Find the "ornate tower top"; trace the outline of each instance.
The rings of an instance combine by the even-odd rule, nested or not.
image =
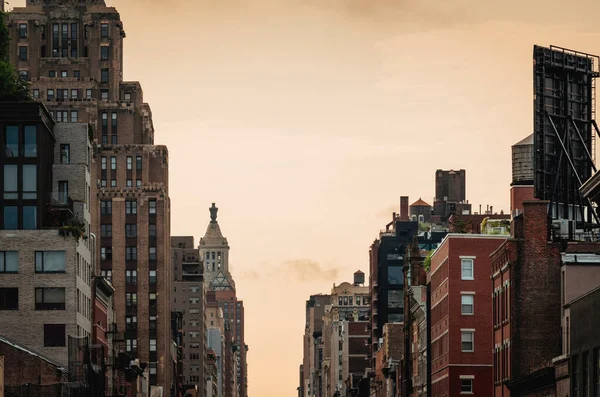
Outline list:
[[[217,217],[218,207],[215,206],[215,203],[212,203],[212,207],[209,208],[211,219],[211,223],[216,223],[217,221]]]

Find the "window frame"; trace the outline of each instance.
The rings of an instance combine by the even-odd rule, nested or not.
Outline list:
[[[474,315],[474,302],[475,294],[473,293],[461,293],[461,315]],[[464,298],[468,298],[472,299],[470,304],[465,304],[464,302]],[[470,312],[466,312],[464,309],[468,306],[470,306]]]
[[[469,329],[461,329],[461,352],[466,353],[473,353],[475,348],[474,341],[475,330]],[[471,343],[471,350],[466,350],[465,351],[463,343]],[[472,337],[471,338],[470,342],[465,342],[463,337],[466,335],[470,335]]]
[[[34,292],[35,311],[61,311],[66,310],[66,288],[46,287],[36,287]],[[63,302],[45,302],[44,295],[45,295],[45,291],[50,289],[62,290],[63,296]],[[41,295],[41,301],[38,301],[38,291]]]
[[[66,252],[63,250],[58,250],[54,251],[48,250],[43,251],[35,251],[34,257],[35,259],[35,274],[49,274],[66,273]],[[44,256],[48,253],[62,253],[63,259],[63,270],[56,270],[48,271],[44,270],[45,261]],[[41,262],[42,260],[41,266],[38,266],[38,254],[42,255],[41,256]],[[39,267],[42,270],[38,270]]]
[[[18,274],[19,272],[19,258],[18,251],[12,251],[8,250],[10,251],[0,251],[0,274]],[[6,270],[7,266],[6,265],[7,261],[6,258],[8,253],[12,254],[9,256],[16,258],[16,269],[14,272],[13,270],[9,271]]]
[[[66,325],[64,324],[44,324],[44,347],[65,347],[67,346],[66,341]],[[63,336],[61,344],[51,344],[47,343],[49,338],[47,338],[47,333],[51,328],[55,328],[57,329],[62,326],[62,330]]]
[[[473,257],[462,257],[460,258],[461,262],[461,280],[469,281],[473,281],[475,279],[474,276],[474,264],[475,258]],[[466,277],[465,272],[465,263],[467,263],[470,262],[470,269],[471,275]]]

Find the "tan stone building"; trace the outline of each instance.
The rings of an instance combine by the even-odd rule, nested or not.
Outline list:
[[[150,386],[161,386],[164,394],[169,393],[172,386],[171,369],[170,294],[171,290],[170,243],[170,202],[168,192],[168,152],[165,146],[154,146],[154,131],[150,106],[143,101],[143,93],[139,83],[123,81],[123,40],[126,34],[116,8],[107,7],[104,0],[27,0],[26,7],[13,9],[9,19],[10,43],[10,60],[22,78],[30,81],[34,98],[45,103],[56,122],[88,122],[92,127],[95,149],[91,164],[91,230],[99,237],[96,250],[101,274],[110,279],[115,289],[115,314],[117,331],[125,342],[123,348],[147,366]]]

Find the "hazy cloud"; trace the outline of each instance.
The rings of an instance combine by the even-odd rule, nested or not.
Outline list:
[[[293,259],[284,262],[279,268],[276,273],[280,276],[298,281],[335,281],[342,268],[335,266],[326,266],[310,259]]]
[[[260,279],[260,275],[257,271],[253,270],[243,272],[240,276],[240,278],[246,280],[255,281]]]

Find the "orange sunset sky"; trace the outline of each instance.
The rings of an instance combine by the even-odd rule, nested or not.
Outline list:
[[[413,202],[420,197],[432,204],[436,168],[467,169],[467,197],[475,208],[490,206],[507,211],[511,167],[510,146],[533,131],[532,45],[557,45],[600,55],[600,2],[596,0],[395,0],[105,0],[120,11],[126,32],[124,80],[139,80],[153,111],[156,144],[167,144],[170,152],[170,187],[173,235],[203,235],[209,220],[208,208],[214,200],[219,208],[219,223],[231,246],[231,269],[246,308],[246,340],[249,345],[249,392],[252,397],[295,397],[298,384],[298,367],[301,362],[305,301],[311,293],[329,292],[333,282],[349,281],[356,270],[368,271],[368,247],[399,205],[399,195],[409,195]],[[10,6],[22,6],[26,0],[10,0]]]

